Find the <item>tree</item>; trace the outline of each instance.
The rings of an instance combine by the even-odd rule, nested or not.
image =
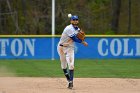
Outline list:
[[[112,6],[113,4],[112,8],[113,6],[113,12],[111,13],[113,13],[112,17],[113,15],[112,19],[111,28],[115,33],[116,34],[118,34],[119,26],[119,20],[120,14],[121,4],[121,0],[112,0]]]
[[[129,15],[128,24],[128,34],[131,34],[131,0],[129,0],[129,6],[128,11]]]

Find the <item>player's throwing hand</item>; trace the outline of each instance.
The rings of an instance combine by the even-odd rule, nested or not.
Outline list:
[[[88,46],[88,43],[84,41],[81,43],[85,46]]]

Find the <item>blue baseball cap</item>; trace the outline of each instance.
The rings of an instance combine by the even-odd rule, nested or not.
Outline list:
[[[78,16],[77,15],[73,15],[70,19],[71,20],[78,20]]]

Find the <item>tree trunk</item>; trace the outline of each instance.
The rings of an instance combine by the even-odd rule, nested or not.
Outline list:
[[[128,34],[131,34],[131,0],[129,0],[129,4],[128,11],[129,16],[127,17],[129,17],[128,22]]]
[[[121,0],[112,0],[112,4],[113,8],[112,6],[113,11],[113,15],[111,16],[113,16],[112,18],[111,29],[116,33],[114,34],[118,34],[119,26],[119,20],[120,14],[121,4]]]

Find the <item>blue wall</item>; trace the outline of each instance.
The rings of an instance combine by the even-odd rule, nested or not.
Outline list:
[[[140,38],[138,37],[101,37],[87,37],[86,40],[88,43],[89,44],[88,47],[86,47],[81,44],[76,43],[76,49],[75,47],[76,52],[75,54],[76,58],[80,58],[87,59],[89,58],[94,59],[100,59],[105,58],[103,59],[116,58],[140,58]],[[52,49],[53,47],[51,41],[52,43],[52,38],[50,37],[18,37],[16,38],[12,37],[10,37],[5,38],[0,38],[0,59],[51,59],[52,57]],[[58,59],[59,57],[57,51],[57,44],[60,38],[59,37],[55,37],[55,41],[54,50],[55,51],[54,55],[55,59]]]

